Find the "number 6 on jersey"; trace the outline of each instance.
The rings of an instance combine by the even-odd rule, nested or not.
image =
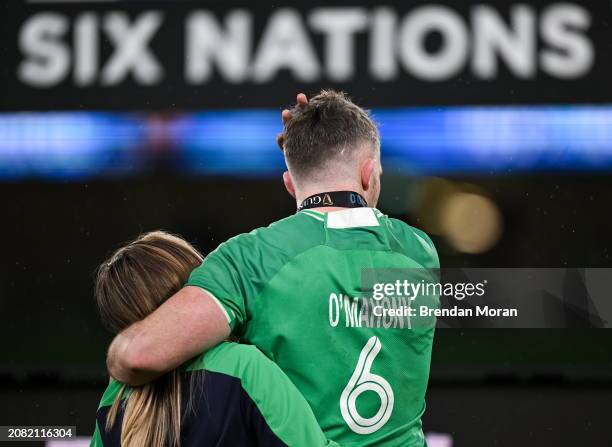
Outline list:
[[[357,365],[347,385],[341,395],[340,400],[341,414],[351,430],[359,434],[371,434],[383,427],[390,417],[393,410],[394,396],[391,386],[383,377],[370,372],[372,364],[382,346],[378,337],[372,336],[361,351]],[[380,407],[374,416],[365,418],[360,415],[356,407],[356,401],[359,396],[366,391],[372,391],[378,394],[380,401]]]

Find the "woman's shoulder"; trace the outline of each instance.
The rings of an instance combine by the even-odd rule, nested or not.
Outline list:
[[[208,352],[201,359],[200,368],[207,372],[218,373],[238,378],[242,391],[243,407],[251,411],[249,421],[258,421],[259,427],[255,432],[267,434],[262,441],[262,445],[287,445],[330,446],[335,444],[328,443],[311,409],[303,396],[279,366],[267,357],[256,346],[225,342]]]
[[[251,368],[266,368],[277,367],[274,363],[265,356],[259,349],[254,346],[232,342],[223,342],[204,353],[198,356],[186,365],[186,371],[192,371],[205,370],[223,373],[236,376],[244,373]]]
[[[99,408],[109,406],[111,406],[119,393],[124,392],[124,398],[129,393],[129,388],[120,382],[115,379],[111,378],[108,385],[103,394],[99,404]]]
[[[259,349],[252,345],[241,344],[233,342],[223,342],[207,351],[197,356],[183,366],[187,372],[200,371],[204,370],[221,373],[239,378],[251,374],[254,370],[263,371],[277,370],[278,366],[266,357]],[[104,407],[112,405],[118,394],[123,392],[125,398],[129,393],[130,387],[114,379],[110,379],[109,383],[101,398],[99,407]]]

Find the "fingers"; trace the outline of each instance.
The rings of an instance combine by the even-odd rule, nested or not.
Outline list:
[[[296,101],[298,106],[302,106],[308,104],[308,100],[306,95],[303,93],[299,93],[296,97]],[[287,109],[284,109],[281,114],[282,118],[283,124],[286,124],[291,118],[291,111]]]
[[[308,100],[307,96],[303,93],[299,93],[296,97],[296,101],[298,106],[303,106],[308,104]],[[286,125],[292,116],[291,111],[287,109],[284,109],[281,114],[283,125]],[[277,135],[277,143],[281,150],[283,150],[284,139],[284,135],[285,134],[281,133]]]
[[[283,124],[286,124],[291,118],[291,113],[288,109],[284,109],[281,114],[282,118]]]
[[[281,150],[281,151],[284,150],[284,133],[279,133],[276,138],[277,144]]]
[[[308,104],[308,100],[306,95],[303,93],[299,93],[296,98],[297,100],[297,104],[300,105],[304,105]]]

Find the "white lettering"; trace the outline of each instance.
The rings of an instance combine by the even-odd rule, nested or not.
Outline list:
[[[404,66],[409,72],[422,79],[432,81],[440,81],[448,79],[460,72],[465,64],[468,52],[468,32],[462,18],[455,12],[447,8],[439,6],[423,6],[404,18],[400,33],[400,59]],[[425,38],[434,31],[442,36],[442,45],[435,53],[429,53],[425,47]]]
[[[320,8],[314,10],[310,17],[310,24],[312,28],[325,34],[325,57],[326,71],[329,78],[335,81],[345,81],[353,76],[355,67],[354,56],[354,34],[365,29],[368,22],[368,17],[364,9],[360,8]]]
[[[498,57],[504,60],[510,70],[520,78],[529,78],[535,75],[535,50],[536,46],[535,31],[535,17],[531,8],[525,5],[514,6],[511,11],[512,29],[508,29],[500,17],[498,12],[489,6],[476,6],[473,13],[474,52],[473,57],[473,69],[476,75],[484,79],[492,79],[498,74]]]
[[[257,82],[267,82],[274,78],[278,71],[283,68],[289,69],[298,81],[308,82],[316,80],[320,72],[319,63],[311,41],[299,15],[295,10],[288,8],[282,8],[273,13],[264,32],[253,62],[253,79]]]
[[[21,50],[27,57],[18,67],[18,77],[22,82],[38,87],[51,87],[60,82],[67,74],[70,68],[70,55],[69,48],[59,40],[68,30],[68,20],[63,16],[53,13],[40,13],[29,19],[21,30],[19,37],[19,45]]]
[[[139,83],[146,85],[152,85],[159,81],[163,74],[163,69],[149,49],[147,45],[161,24],[163,17],[161,13],[156,11],[150,11],[139,15],[131,26],[126,14],[117,12],[109,14],[105,22],[105,29],[108,36],[115,47],[115,51],[104,68],[102,74],[102,84],[107,85],[114,85],[119,83],[131,72]]]
[[[594,51],[592,43],[584,33],[590,26],[591,18],[588,12],[583,8],[577,5],[565,3],[551,6],[544,11],[541,22],[541,31],[543,40],[553,48],[543,50],[540,56],[542,69],[549,74],[564,79],[571,79],[583,76],[591,69],[594,62]]]
[[[202,83],[208,81],[212,75],[213,65],[217,66],[222,77],[233,83],[241,82],[247,79],[249,71],[249,59],[251,39],[252,14],[245,10],[236,10],[227,14],[224,31],[211,13],[203,11],[195,12],[188,18],[186,28],[186,79],[192,83]]]

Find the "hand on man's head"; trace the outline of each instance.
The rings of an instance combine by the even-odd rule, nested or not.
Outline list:
[[[299,93],[296,98],[296,104],[299,106],[308,104],[308,100],[307,96],[303,93]],[[283,125],[286,125],[291,118],[292,117],[290,109],[284,109],[281,114]],[[282,132],[277,135],[277,144],[282,151],[284,148],[284,132]]]

